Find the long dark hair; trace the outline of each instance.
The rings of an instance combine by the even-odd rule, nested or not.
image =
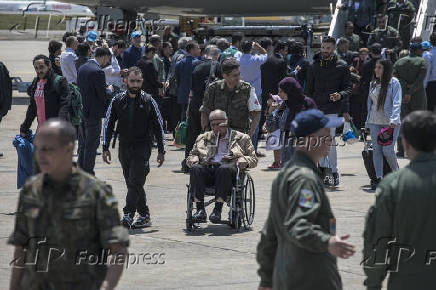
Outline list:
[[[380,80],[377,79],[374,71],[373,77],[373,81],[375,86],[375,82],[378,81],[381,83],[381,87],[380,92],[378,98],[377,106],[377,110],[381,111],[384,110],[384,105],[387,95],[388,86],[392,78],[392,72],[393,68],[392,64],[390,60],[381,59],[376,62],[379,63],[383,66],[383,73]]]

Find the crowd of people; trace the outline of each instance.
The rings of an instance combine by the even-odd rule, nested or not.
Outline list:
[[[233,35],[230,42],[225,38],[215,37],[201,44],[187,37],[180,37],[175,48],[171,42],[162,42],[160,35],[151,35],[143,45],[141,32],[135,31],[130,34],[130,46],[123,40],[107,42],[91,30],[84,40],[67,33],[64,39],[66,49],[62,51],[63,44],[55,40],[48,42],[49,57],[42,54],[35,56],[33,63],[37,75],[28,89],[30,102],[25,119],[20,128],[21,136],[26,137],[34,119],[38,119],[38,127],[50,118],[59,117],[72,121],[78,136],[78,166],[90,174],[94,174],[95,157],[99,154],[100,138],[103,133],[103,154],[106,158],[110,140],[120,138],[120,146],[140,139],[147,147],[156,146],[163,155],[164,133],[172,133],[174,138],[176,126],[183,121],[188,122],[185,155],[181,161],[182,171],[190,172],[186,160],[198,136],[209,129],[209,114],[216,109],[227,113],[229,127],[250,136],[257,158],[264,157],[266,153],[258,150],[259,139],[266,139],[267,149],[273,151],[274,161],[268,169],[280,169],[293,156],[293,137],[290,126],[297,113],[316,107],[328,116],[340,116],[371,136],[374,142],[382,131],[393,140],[387,144],[373,143],[373,165],[377,176],[370,181],[374,190],[383,177],[383,158],[394,172],[398,168],[397,157],[405,157],[400,141],[395,153],[401,120],[415,110],[434,110],[436,102],[435,88],[436,82],[436,34],[432,34],[428,42],[418,38],[412,39],[406,51],[396,30],[388,25],[387,15],[377,15],[377,27],[365,42],[360,38],[352,21],[345,23],[345,36],[337,39],[327,36],[322,39],[321,48],[310,60],[306,57],[304,44],[293,39],[273,41],[269,38],[247,39],[241,34]],[[336,129],[331,128],[333,144],[327,157],[321,159],[319,166],[323,173],[325,185],[336,186],[340,184],[337,156]],[[144,118],[150,118],[154,134],[147,133],[148,127],[135,126],[130,123],[142,122],[131,116],[126,121],[130,124],[122,124],[124,116],[132,115],[134,105],[116,97],[127,94],[148,96]],[[127,167],[131,166],[130,158],[123,158],[125,181],[133,186],[129,192],[136,196],[146,180],[130,180]],[[102,134],[102,118],[107,118]],[[114,127],[114,120],[118,120],[118,126]]]
[[[411,39],[400,18],[399,31],[388,25],[392,18],[380,13],[377,17],[377,27],[365,40],[359,36],[368,24],[360,18],[346,23],[344,37],[337,39],[329,36],[323,37],[320,50],[310,60],[306,57],[304,44],[296,40],[249,39],[240,34],[233,35],[230,41],[225,38],[215,37],[202,44],[187,37],[179,37],[176,48],[156,34],[147,38],[144,44],[142,32],[135,31],[130,34],[129,45],[123,39],[108,43],[92,31],[81,42],[74,34],[64,37],[66,49],[62,51],[63,43],[53,40],[48,44],[49,56],[40,53],[32,60],[36,75],[28,90],[30,101],[20,132],[22,138],[30,138],[30,129],[36,117],[38,125],[35,159],[35,172],[49,173],[51,179],[42,184],[56,183],[66,177],[72,169],[64,164],[74,149],[74,135],[78,136],[77,167],[94,176],[95,161],[102,141],[102,156],[105,163],[112,162],[110,148],[119,140],[118,155],[127,187],[127,197],[121,224],[128,228],[142,228],[152,225],[144,189],[152,148],[157,147],[157,162],[159,167],[165,162],[165,134],[173,134],[179,122],[188,121],[185,160],[180,160],[183,172],[190,172],[197,212],[192,216],[196,222],[205,222],[204,189],[207,183],[217,184],[215,207],[209,218],[212,223],[221,222],[221,211],[231,184],[228,178],[235,174],[235,168],[253,168],[265,153],[258,149],[259,140],[266,139],[267,147],[275,155],[270,169],[282,169],[272,188],[277,195],[272,204],[281,210],[270,212],[258,251],[262,289],[268,289],[273,285],[302,286],[302,277],[272,275],[272,268],[281,266],[273,259],[277,250],[313,266],[304,248],[311,252],[327,252],[334,256],[348,258],[354,254],[354,247],[331,231],[334,217],[323,186],[338,186],[340,182],[336,135],[341,122],[351,122],[371,136],[376,179],[370,181],[374,191],[379,185],[386,191],[396,186],[393,177],[382,183],[384,158],[392,171],[399,171],[397,159],[407,155],[418,158],[417,152],[433,152],[436,144],[423,145],[416,132],[428,132],[433,127],[436,102],[436,32],[426,41],[418,37]],[[88,204],[98,204],[97,222],[94,226],[104,233],[100,240],[101,245],[118,244],[114,253],[124,253],[128,244],[127,233],[118,225],[116,207],[111,190],[80,171],[73,170],[75,178],[71,183],[82,190],[83,196],[92,196]],[[328,270],[310,289],[340,289],[340,279],[335,262],[326,257],[317,267]],[[24,255],[27,224],[23,217],[17,217],[17,224],[10,242],[16,246],[15,257]],[[329,137],[331,141],[314,148],[295,145],[300,138]],[[28,182],[21,194],[19,209],[27,216],[26,198],[35,193]],[[412,9],[410,2],[399,0],[388,3],[388,11],[395,16],[395,9]],[[368,289],[379,289],[381,278],[368,269]],[[281,207],[281,194],[294,194],[297,201],[288,208]],[[282,236],[290,235],[295,247],[284,249],[280,241]],[[99,279],[108,285],[118,282],[100,275]],[[11,105],[0,104],[2,118]],[[403,119],[405,124],[402,142],[398,142]],[[379,212],[386,224],[393,217]],[[291,178],[299,181],[294,184],[280,183]],[[288,217],[286,234],[282,223],[284,216]],[[296,269],[284,267],[282,271],[299,273]],[[321,224],[320,228],[331,233],[327,235],[313,224]],[[30,182],[36,182],[43,177],[37,175]],[[312,172],[319,171],[323,178],[316,177]],[[377,200],[391,210],[385,200]],[[368,241],[374,242],[374,236],[369,236]],[[364,6],[354,5],[357,11]]]

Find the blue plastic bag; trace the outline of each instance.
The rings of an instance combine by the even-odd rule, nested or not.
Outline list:
[[[33,152],[34,148],[33,143],[34,134],[30,130],[24,139],[21,135],[16,135],[12,143],[16,149],[18,157],[17,178],[17,189],[21,188],[29,177],[33,175]]]

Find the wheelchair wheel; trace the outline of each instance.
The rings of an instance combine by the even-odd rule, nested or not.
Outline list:
[[[241,225],[241,216],[240,211],[241,213],[240,201],[238,197],[238,195],[239,191],[238,191],[234,188],[232,191],[230,203],[229,216],[229,225],[237,231],[235,232],[239,232]]]
[[[249,174],[246,174],[245,183],[244,187],[243,188],[243,199],[242,203],[243,207],[243,213],[244,217],[243,218],[244,227],[247,231],[248,230],[252,224],[254,220],[255,208],[255,193],[254,184],[253,180]]]
[[[187,197],[187,201],[186,220],[186,230],[189,231],[193,231],[194,229],[194,224],[192,219],[193,203],[192,195],[188,185]]]

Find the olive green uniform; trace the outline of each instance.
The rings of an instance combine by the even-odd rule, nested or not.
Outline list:
[[[388,290],[421,290],[434,289],[436,284],[436,166],[436,153],[421,153],[404,168],[387,176],[379,185],[376,191],[376,203],[369,209],[366,219],[364,234],[364,249],[363,254],[366,261],[364,267],[367,278],[365,282],[367,289],[376,290],[381,289],[382,282],[387,274],[388,264],[391,269],[396,269],[398,265],[398,270],[389,274]],[[395,244],[391,244],[389,253],[390,263],[384,263],[388,248],[387,241],[395,240]],[[398,264],[398,247],[406,248]]]
[[[346,38],[349,42],[349,50],[353,52],[358,52],[360,48],[360,39],[359,35],[353,33],[351,36],[345,36]]]
[[[398,44],[399,44],[398,39],[399,41],[399,35],[398,31],[394,28],[390,26],[388,26],[384,29],[377,28],[373,31],[371,33],[368,39],[368,47],[375,43],[380,43],[383,48],[394,49],[395,49],[397,53],[398,53],[401,48]]]
[[[116,199],[112,193],[111,187],[78,169],[73,169],[73,173],[66,183],[60,184],[53,182],[47,175],[39,174],[32,177],[23,187],[20,193],[14,230],[9,239],[8,243],[16,246],[20,246],[26,249],[26,263],[20,285],[22,289],[69,289],[98,289],[105,277],[108,263],[104,260],[107,253],[104,249],[108,249],[111,244],[120,244],[128,247],[129,240],[127,230],[121,226],[119,216]]]
[[[271,205],[267,221],[261,233],[261,239],[257,249],[257,260],[260,265],[258,272],[261,278],[260,286],[286,290],[330,290],[343,289],[337,266],[336,258],[328,252],[328,242],[331,236],[335,234],[335,220],[331,209],[329,200],[324,190],[322,176],[315,163],[304,153],[296,151],[293,161],[286,164],[274,181],[272,186]]]
[[[248,101],[250,97],[251,88],[250,84],[242,81],[232,90],[228,89],[225,83],[225,80],[220,80],[213,83],[206,89],[202,107],[201,105],[200,111],[208,114],[213,111],[218,109],[227,112],[228,122],[230,128],[246,134],[249,133],[250,127],[250,118],[248,105]]]
[[[424,81],[427,71],[427,65],[425,60],[419,56],[412,54],[400,59],[396,62],[393,68],[393,75],[400,81],[403,99],[405,95],[411,95],[411,99],[409,103],[401,105],[401,120],[410,113],[417,110],[427,110],[427,101],[426,92],[424,86]],[[401,141],[398,144],[399,151],[403,152]]]

